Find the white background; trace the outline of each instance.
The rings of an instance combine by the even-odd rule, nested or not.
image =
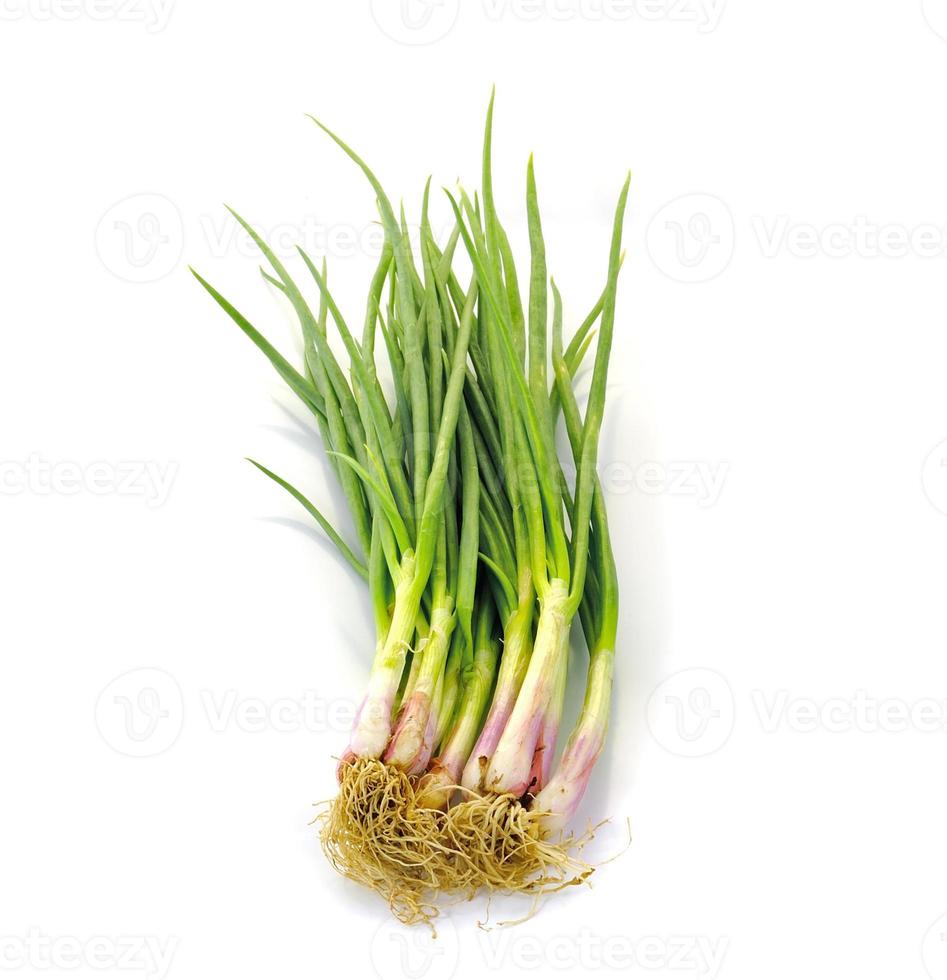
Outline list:
[[[3,0],[0,33],[3,159],[0,189],[3,667],[0,682],[0,973],[169,978],[624,976],[735,980],[947,978],[945,848],[947,444],[947,160],[943,100],[947,78],[947,1],[614,0],[441,0],[440,5],[352,2]],[[585,888],[554,898],[526,925],[483,932],[484,901],[450,911],[437,940],[393,926],[380,902],[328,869],[311,830],[312,802],[329,796],[351,706],[363,687],[373,639],[367,597],[291,501],[242,460],[256,456],[341,514],[310,423],[266,363],[186,274],[191,262],[215,282],[291,357],[299,356],[291,322],[256,274],[256,258],[221,206],[235,204],[284,252],[298,242],[329,258],[330,281],[356,324],[373,262],[373,196],[357,171],[303,115],[315,112],[357,146],[416,221],[422,184],[476,186],[483,111],[495,81],[497,200],[522,256],[524,161],[535,150],[551,270],[565,293],[568,330],[576,326],[604,281],[611,210],[626,169],[634,171],[603,463],[624,591],[612,740],[580,817],[612,819],[593,845],[598,860],[623,852]],[[523,913],[522,902],[494,902],[491,923]],[[585,655],[576,644],[573,712]]]

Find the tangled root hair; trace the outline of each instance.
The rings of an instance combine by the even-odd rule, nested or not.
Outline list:
[[[548,838],[542,831],[540,813],[528,809],[513,795],[486,795],[465,800],[447,811],[443,832],[449,851],[453,856],[452,889],[462,891],[470,898],[481,888],[491,893],[534,895],[538,901],[542,896],[588,881],[595,867],[580,858],[581,850],[594,836],[594,829],[579,837],[570,834],[558,839]]]
[[[587,881],[595,867],[580,858],[582,849],[594,836],[594,827],[581,836],[570,835],[554,840],[542,834],[541,814],[530,810],[512,795],[490,795],[468,798],[447,810],[426,804],[424,784],[380,760],[358,759],[341,766],[339,794],[317,817],[321,843],[328,860],[339,873],[375,891],[386,901],[394,915],[404,924],[433,923],[447,895],[470,900],[480,891],[492,894],[526,894],[536,899],[529,914],[533,914],[543,896]]]
[[[328,860],[339,873],[372,889],[384,898],[397,918],[406,924],[431,923],[439,911],[429,897],[439,890],[449,858],[445,853],[442,829],[445,814],[419,804],[413,779],[400,770],[378,760],[358,759],[341,767],[339,794],[317,817],[321,844]]]

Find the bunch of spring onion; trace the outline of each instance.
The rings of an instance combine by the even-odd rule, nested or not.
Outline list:
[[[362,171],[376,199],[386,241],[369,290],[360,338],[353,333],[329,290],[326,269],[300,248],[300,261],[319,299],[315,310],[287,269],[249,223],[233,212],[268,262],[262,277],[286,299],[299,321],[304,345],[304,370],[295,369],[233,305],[196,272],[197,279],[268,359],[314,417],[350,510],[357,544],[352,546],[299,490],[261,465],[254,464],[300,501],[368,586],[378,636],[367,689],[338,768],[339,794],[323,814],[321,836],[325,851],[338,870],[380,892],[403,921],[430,920],[439,893],[487,888],[538,893],[583,880],[592,870],[575,855],[575,839],[565,834],[605,741],[617,626],[617,577],[596,465],[613,331],[627,180],[618,199],[604,292],[565,347],[561,297],[548,275],[532,158],[526,176],[531,269],[524,303],[509,240],[494,207],[491,161],[492,97],[485,130],[481,195],[447,194],[456,222],[447,242],[438,245],[429,220],[430,180],[425,188],[417,249],[374,173],[340,138],[315,120]],[[570,628],[578,615],[590,655],[583,708],[558,763],[553,765],[566,687]],[[573,389],[574,380],[599,326],[588,404],[583,415]],[[561,415],[577,477],[571,487],[557,455],[556,430]],[[381,345],[388,365],[380,376],[376,351]],[[465,287],[457,270],[463,264],[472,271]],[[339,340],[346,351],[346,368],[335,355]]]

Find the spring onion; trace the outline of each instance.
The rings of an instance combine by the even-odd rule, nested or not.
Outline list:
[[[439,244],[430,224],[430,180],[424,191],[418,244],[412,247],[404,211],[396,212],[380,181],[361,157],[321,122],[313,120],[361,171],[377,204],[386,242],[370,282],[360,337],[352,332],[330,289],[326,265],[298,249],[308,284],[305,292],[248,220],[232,212],[267,262],[261,276],[293,309],[304,341],[303,368],[298,370],[213,286],[195,271],[197,280],[266,357],[314,419],[351,516],[355,541],[350,543],[300,490],[260,463],[253,464],[304,507],[368,587],[377,638],[365,694],[337,768],[340,792],[320,817],[324,852],[339,871],[381,893],[404,922],[432,920],[439,894],[484,888],[538,894],[584,880],[592,870],[576,853],[581,840],[568,832],[606,738],[617,631],[618,586],[603,494],[596,468],[614,326],[627,179],[618,198],[604,289],[566,347],[561,296],[548,271],[533,158],[527,166],[526,206],[530,251],[525,303],[510,241],[497,213],[492,187],[492,95],[484,135],[481,193],[445,192],[455,222],[448,240]],[[590,651],[584,705],[557,764],[555,756],[567,685],[570,630],[578,616]],[[574,379],[594,341],[595,358],[585,413],[574,394]],[[561,416],[577,476],[570,486],[557,453],[556,433]],[[318,306],[305,298],[314,288]]]

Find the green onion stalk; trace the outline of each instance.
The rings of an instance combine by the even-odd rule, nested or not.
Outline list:
[[[590,555],[594,569],[582,569],[589,578],[582,599],[582,619],[590,656],[585,697],[581,713],[551,781],[544,771],[544,786],[533,796],[532,809],[542,815],[542,826],[546,832],[562,831],[571,820],[586,790],[594,766],[604,746],[610,708],[618,614],[618,588],[615,562],[610,540],[604,497],[596,466],[614,324],[618,274],[622,263],[621,240],[630,177],[622,188],[615,216],[600,330],[588,406],[584,421],[579,416],[569,368],[562,353],[561,326],[561,300],[554,285],[554,359],[556,384],[577,469],[576,491],[573,506],[573,557]],[[561,712],[561,702],[552,704],[556,719]]]
[[[491,704],[478,737],[461,774],[461,784],[468,794],[486,791],[487,767],[512,713],[534,647],[536,594],[530,558],[530,534],[523,499],[530,489],[519,477],[522,437],[515,407],[515,395],[507,365],[507,352],[496,329],[497,305],[508,330],[507,339],[519,363],[527,356],[527,318],[522,302],[512,249],[494,204],[492,173],[492,132],[494,99],[491,95],[484,132],[482,160],[482,208],[461,191],[460,203],[450,198],[465,245],[479,258],[474,264],[480,283],[489,285],[492,299],[489,303],[482,292],[476,333],[471,342],[472,370],[468,372],[467,400],[474,426],[481,481],[481,558],[491,582],[502,624],[503,651]]]
[[[441,253],[430,234],[425,193],[423,279],[414,264],[403,214],[400,224],[374,173],[348,146],[326,128],[330,136],[360,166],[374,190],[386,235],[384,249],[371,283],[361,340],[356,339],[328,288],[325,262],[320,268],[301,247],[299,254],[320,295],[319,312],[314,312],[287,268],[247,220],[231,211],[269,263],[262,277],[288,300],[300,322],[304,345],[305,372],[295,369],[231,302],[195,271],[194,276],[268,359],[315,418],[351,512],[359,545],[351,546],[302,492],[261,464],[254,464],[299,501],[316,520],[344,558],[368,584],[377,631],[376,649],[366,692],[339,767],[340,792],[322,837],[339,869],[385,893],[405,918],[427,917],[416,901],[417,884],[398,891],[391,866],[404,863],[403,832],[387,823],[377,804],[396,784],[408,813],[414,786],[407,780],[426,771],[437,742],[445,737],[459,698],[459,663],[465,655],[474,659],[472,621],[477,572],[480,479],[464,395],[469,343],[477,310],[478,288],[475,276],[464,291],[449,273],[457,234]],[[380,325],[398,398],[394,411],[389,407],[377,375],[374,350]],[[330,318],[348,354],[348,373],[339,363],[327,338]],[[451,480],[464,488],[456,501],[449,491]],[[412,851],[408,857],[423,866],[423,857]],[[383,309],[386,283],[388,287],[387,316]],[[385,850],[394,842],[394,858]]]
[[[491,164],[493,104],[491,96],[484,137],[481,196],[447,193],[456,224],[441,248],[429,221],[430,180],[424,191],[419,249],[413,250],[403,209],[398,216],[371,168],[333,132],[314,120],[362,171],[374,194],[386,238],[369,287],[360,338],[350,329],[329,288],[326,265],[297,250],[320,301],[314,310],[282,261],[243,217],[232,212],[264,257],[263,279],[289,303],[301,327],[305,367],[298,371],[215,287],[194,271],[199,282],[265,356],[313,416],[350,511],[356,542],[351,545],[301,491],[262,464],[250,461],[307,509],[368,589],[375,626],[375,649],[365,694],[338,767],[339,793],[321,817],[323,848],[336,869],[380,892],[403,921],[429,920],[435,912],[425,896],[444,889],[473,893],[479,886],[532,892],[583,879],[591,869],[570,857],[568,844],[550,841],[571,822],[606,739],[617,627],[618,587],[602,489],[595,472],[613,333],[627,180],[616,208],[606,284],[598,302],[564,349],[561,296],[548,275],[533,160],[527,167],[526,202],[530,248],[528,300],[524,307],[510,243],[494,205]],[[553,767],[567,682],[570,629],[578,615],[589,652],[585,701],[558,765]],[[575,378],[599,325],[590,393],[584,416],[572,389]],[[561,414],[577,474],[571,489],[557,458],[556,431]],[[390,405],[377,371],[377,346],[383,346],[395,398]],[[455,272],[457,251],[467,255],[474,270],[465,289]],[[344,368],[330,342],[330,323],[348,358]],[[552,343],[547,345],[551,287]]]
[[[608,709],[618,590],[604,587],[602,566],[589,569],[591,551],[610,556],[596,466],[614,324],[618,273],[621,263],[621,238],[629,181],[623,185],[616,209],[591,390],[584,420],[579,423],[566,358],[561,349],[561,303],[554,287],[556,399],[550,398],[547,371],[547,272],[533,161],[528,164],[526,200],[531,256],[525,366],[514,302],[515,278],[511,257],[498,248],[501,237],[490,191],[490,133],[492,112],[488,112],[484,157],[483,225],[478,211],[465,196],[451,202],[479,282],[486,341],[498,355],[484,364],[495,390],[508,393],[509,418],[500,422],[510,434],[516,457],[507,472],[514,512],[521,508],[526,528],[525,546],[519,541],[513,558],[518,568],[528,570],[540,608],[525,674],[504,691],[499,683],[494,703],[504,702],[505,719],[481,741],[489,750],[468,760],[468,772],[483,774],[478,786],[491,797],[506,797],[512,807],[530,793],[545,809],[540,831],[561,829],[575,811],[603,741]],[[590,637],[591,660],[586,704],[563,761],[544,793],[541,785],[549,775],[563,702],[571,625],[580,610]],[[554,438],[555,409],[561,405],[567,418],[577,470],[574,496],[570,494],[557,460]],[[457,821],[469,820],[463,808],[497,817],[489,798],[485,804],[474,799],[455,807]],[[594,585],[586,597],[587,578]]]
[[[456,416],[454,452],[446,456],[452,486],[460,485],[457,508],[451,494],[442,501],[443,514],[430,586],[432,614],[427,640],[418,654],[418,674],[399,710],[396,726],[384,756],[385,761],[417,777],[427,769],[436,746],[443,740],[458,698],[459,659],[473,648],[472,620],[474,611],[479,537],[479,475],[472,430],[463,396],[468,348],[474,320],[475,288],[472,284],[463,304],[458,290],[456,308],[450,296],[450,265],[457,239],[454,235],[444,254],[438,252],[428,217],[429,185],[425,188],[421,227],[421,250],[423,277],[417,276],[419,292],[423,297],[419,319],[426,323],[425,373],[430,380],[430,418]],[[442,391],[441,375],[445,365],[454,365],[447,379],[446,391]],[[407,368],[409,358],[406,350],[402,359]]]
[[[448,591],[445,490],[463,398],[467,352],[476,307],[477,285],[474,279],[468,289],[456,334],[446,388],[428,382],[423,356],[427,331],[441,316],[434,283],[430,281],[419,316],[417,275],[406,231],[396,218],[390,202],[375,175],[362,159],[330,130],[315,120],[361,169],[374,189],[385,232],[393,250],[396,328],[403,345],[404,380],[412,455],[411,487],[406,496],[414,502],[413,515],[409,512],[406,520],[386,485],[378,493],[390,506],[384,510],[390,530],[394,533],[397,559],[391,571],[394,588],[394,606],[387,634],[379,646],[372,666],[366,696],[358,712],[344,760],[381,758],[407,772],[424,770],[432,750],[429,721],[447,657],[454,620],[454,600]],[[428,592],[431,600],[430,624],[414,689],[402,709],[398,726],[392,741],[392,714],[422,601]],[[440,346],[432,346],[429,369],[441,380]],[[476,513],[470,515],[475,549]],[[435,438],[431,438],[431,424],[439,420]]]
[[[614,323],[618,271],[620,266],[622,226],[628,188],[626,180],[616,208],[608,276],[589,402],[581,432],[576,433],[577,478],[571,518],[572,538],[567,552],[558,496],[547,461],[549,444],[543,430],[551,413],[543,375],[541,397],[529,401],[523,373],[518,374],[519,403],[540,490],[534,499],[534,577],[541,608],[533,653],[512,714],[490,762],[486,788],[520,797],[531,789],[530,772],[537,746],[548,752],[540,740],[555,730],[561,710],[561,676],[565,672],[571,623],[583,602],[590,549],[590,530],[597,479],[596,465]],[[592,714],[601,723],[601,695],[611,671],[602,669],[607,656],[597,657],[602,641],[614,646],[612,624],[617,617],[617,591],[607,597],[614,604],[604,611],[605,631],[592,650],[596,696],[588,700],[582,735],[590,733]],[[528,201],[532,228],[538,233],[535,187],[530,167]],[[557,384],[560,397],[572,405],[571,387]],[[560,798],[547,793],[542,802]],[[532,365],[531,374],[541,373]],[[542,548],[551,539],[552,547]]]
[[[623,187],[615,217],[609,272],[589,404],[578,447],[576,491],[571,510],[572,542],[565,529],[561,475],[557,473],[551,405],[546,374],[547,289],[545,255],[532,159],[527,170],[527,206],[531,251],[527,370],[517,354],[514,338],[515,323],[509,303],[511,262],[489,246],[489,235],[482,235],[476,214],[464,200],[466,214],[453,202],[459,223],[466,217],[461,231],[490,313],[490,326],[503,356],[496,362],[512,395],[514,439],[522,450],[511,473],[526,517],[529,543],[528,565],[541,607],[532,654],[513,708],[489,762],[484,788],[521,797],[531,787],[530,774],[536,749],[555,728],[561,701],[571,622],[582,604],[586,576],[596,463],[614,321],[615,297],[621,254],[621,234],[628,184]],[[488,226],[497,224],[489,187],[489,117],[485,154],[484,208]]]
[[[499,658],[499,643],[494,631],[495,609],[488,597],[477,608],[474,643],[469,649],[470,655],[464,664],[461,691],[454,722],[449,732],[445,734],[439,752],[420,782],[418,795],[421,805],[445,811],[457,786],[464,766],[470,755],[480,730],[496,677]]]
[[[549,398],[555,422],[563,403],[566,407],[566,423],[576,465],[580,463],[582,423],[571,382],[582,362],[592,339],[592,329],[603,309],[605,298],[604,293],[578,330],[566,351],[562,350],[562,308],[561,297],[555,283],[550,282],[554,298],[553,333],[553,363],[557,378]],[[560,664],[553,696],[545,712],[530,774],[530,794],[537,795],[549,781],[562,711],[567,677],[567,660],[564,656]],[[593,547],[592,556],[595,566],[588,571],[580,615],[591,650],[593,632],[596,628],[595,613],[604,600],[599,597],[600,581],[608,584],[607,603],[612,612],[612,622],[617,616],[618,595],[614,563],[610,550],[599,559],[599,550]],[[599,547],[610,549],[607,533],[607,521],[598,476],[592,512],[593,529],[596,545],[603,536],[605,541]],[[570,506],[568,491],[564,488],[565,499]],[[598,569],[601,563],[608,565],[605,571]],[[551,821],[546,821],[547,827],[551,829]]]
[[[589,573],[581,615],[590,657],[583,707],[552,778],[544,771],[543,785],[532,801],[531,808],[540,815],[542,830],[548,834],[561,833],[570,823],[587,788],[593,768],[604,747],[608,724],[617,629],[619,594],[615,561],[610,540],[605,502],[600,480],[596,474],[593,480],[591,554],[594,567]],[[583,424],[571,384],[573,372],[562,350],[561,298],[553,285],[555,304],[553,335],[553,361],[555,372],[555,389],[562,405],[569,442],[577,465],[582,462]],[[613,308],[606,316],[613,320]]]

